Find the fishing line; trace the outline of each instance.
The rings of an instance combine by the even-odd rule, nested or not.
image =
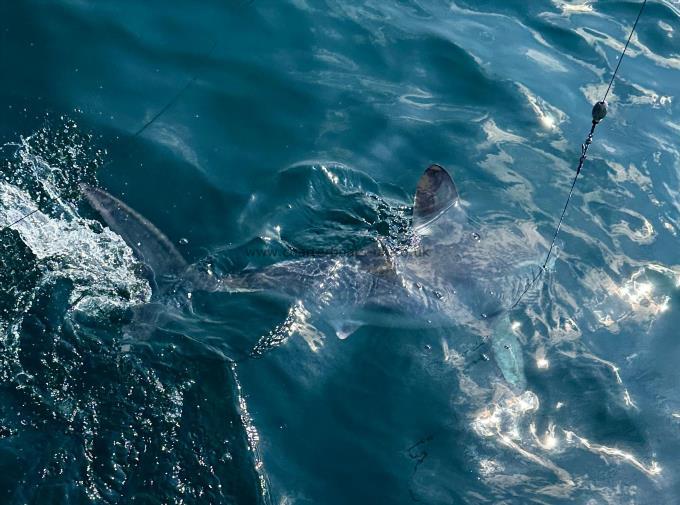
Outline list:
[[[0,232],[4,232],[7,228],[8,229],[22,221],[26,219],[37,212],[38,212],[39,209],[34,209],[34,210],[25,215],[11,223],[7,225],[0,230]]]
[[[175,105],[186,92],[194,85],[198,78],[198,73],[192,75],[190,79],[173,95],[173,97],[148,120],[132,134],[132,136],[121,139],[130,142],[138,137],[153,124],[164,114]],[[0,228],[0,233],[16,225],[30,217],[39,211],[39,209],[34,209],[13,222]],[[206,58],[210,58],[216,49],[218,43],[215,39],[210,49],[205,55]],[[114,160],[111,159],[99,167],[100,170],[110,165]],[[109,148],[113,146],[111,144]]]
[[[579,175],[587,157],[587,152],[593,140],[593,136],[597,125],[607,115],[607,106],[606,99],[611,89],[629,45],[645,7],[647,0],[643,0],[637,16],[610,80],[608,87],[601,101],[597,102],[593,107],[592,112],[592,125],[589,133],[585,141],[581,146],[581,154],[568,196],[552,238],[551,244],[545,259],[541,267],[516,300],[508,310],[514,309],[520,302],[524,296],[536,283],[545,271],[555,246],[558,235],[561,229],[562,224],[576,185]]]

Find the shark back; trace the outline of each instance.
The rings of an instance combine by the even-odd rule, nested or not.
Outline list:
[[[424,173],[418,183],[414,201],[413,224],[416,242],[423,254],[406,257],[400,264],[401,270],[440,290],[443,295],[450,297],[454,296],[467,304],[473,313],[482,318],[502,312],[511,306],[521,292],[540,270],[540,262],[545,244],[535,228],[521,223],[510,223],[481,225],[467,216],[461,204],[455,184],[445,169],[438,165],[432,165]]]
[[[510,309],[541,271],[541,261],[546,251],[546,244],[534,226],[518,222],[508,222],[481,226],[468,217],[460,204],[457,190],[452,180],[442,167],[434,165],[427,169],[419,181],[414,203],[413,223],[416,243],[425,254],[408,256],[399,262],[398,268],[406,277],[436,289],[442,303],[437,306],[451,318],[473,330],[481,329],[491,335],[494,360],[506,381],[516,390],[523,390],[526,385],[522,347],[510,318]],[[528,295],[523,301],[532,301]],[[537,289],[530,295],[535,296]]]

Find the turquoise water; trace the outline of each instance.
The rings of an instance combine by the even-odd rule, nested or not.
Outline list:
[[[147,272],[120,237],[104,228],[94,211],[79,200],[79,181],[105,188],[156,224],[190,262],[227,276],[290,260],[300,249],[330,252],[353,250],[377,239],[397,244],[407,234],[414,191],[422,170],[435,161],[448,169],[483,238],[512,223],[550,240],[590,123],[590,107],[603,94],[640,4],[634,1],[318,2],[308,1],[104,2],[27,0],[0,4],[0,137],[4,176],[0,183],[0,222],[3,226],[38,208],[38,212],[0,235],[0,400],[0,503],[275,503],[279,504],[680,503],[680,379],[676,324],[680,323],[678,92],[680,5],[674,0],[648,3],[611,94],[609,115],[600,125],[562,229],[555,262],[528,302],[510,313],[524,359],[526,386],[520,391],[504,383],[482,335],[461,327],[431,328],[424,324],[362,327],[347,339],[339,339],[327,321],[310,318],[308,308],[272,292],[152,292]],[[260,359],[243,359],[260,342]],[[334,255],[321,253],[317,266]],[[341,296],[330,288],[319,296]]]

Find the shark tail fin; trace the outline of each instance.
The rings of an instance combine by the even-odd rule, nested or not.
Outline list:
[[[115,197],[103,190],[81,183],[80,189],[89,203],[100,215],[109,228],[123,238],[123,239],[143,263],[150,267],[156,279],[166,276],[178,276],[186,270],[187,262],[169,239],[153,224],[137,212]]]

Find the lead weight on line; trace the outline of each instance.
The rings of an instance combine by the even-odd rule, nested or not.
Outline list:
[[[593,123],[599,123],[603,119],[604,119],[607,113],[607,105],[606,101],[599,101],[593,106],[592,113]]]

